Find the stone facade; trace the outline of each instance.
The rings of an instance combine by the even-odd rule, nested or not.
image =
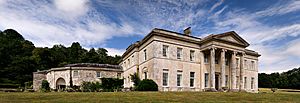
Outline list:
[[[122,78],[122,72],[123,72],[120,66],[114,65],[96,64],[98,65],[90,64],[82,64],[78,65],[72,65],[64,67],[57,68],[53,68],[49,70],[36,72],[33,73],[33,78],[34,76],[33,83],[33,87],[35,91],[38,91],[41,85],[41,81],[43,80],[47,80],[50,84],[50,88],[55,89],[59,89],[62,87],[66,87],[70,86],[70,79],[72,79],[72,82],[73,86],[80,86],[83,81],[90,82],[101,82],[100,78]]]
[[[154,29],[142,40],[131,45],[127,48],[125,53],[122,56],[122,60],[120,64],[123,68],[124,84],[125,89],[134,86],[130,78],[130,74],[137,72],[141,79],[153,79],[158,85],[160,91],[222,91],[227,88],[231,91],[239,91],[258,92],[258,57],[260,56],[257,52],[246,49],[249,45],[246,41],[233,31],[220,34],[212,34],[202,39],[200,38],[194,37],[189,34],[183,34],[161,29]]]

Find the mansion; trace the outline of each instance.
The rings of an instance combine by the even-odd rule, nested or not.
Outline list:
[[[183,34],[171,31],[155,28],[143,39],[129,46],[126,51],[122,56],[122,60],[119,65],[123,68],[124,88],[128,88],[133,87],[133,83],[130,78],[131,74],[137,73],[141,79],[153,79],[158,85],[159,91],[222,91],[226,90],[233,91],[237,91],[258,92],[258,57],[261,55],[252,50],[246,49],[250,44],[233,31],[219,34],[212,34],[202,38],[195,37],[191,35],[190,28],[185,29]]]

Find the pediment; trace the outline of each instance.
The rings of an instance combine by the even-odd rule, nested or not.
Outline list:
[[[249,46],[249,43],[248,43],[236,33],[233,31],[225,33],[216,35],[215,34],[214,38],[221,40],[230,42],[240,44],[245,46]]]

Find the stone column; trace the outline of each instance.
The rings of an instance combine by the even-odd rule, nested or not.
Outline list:
[[[236,78],[236,53],[237,52],[233,51],[231,61],[231,91],[235,91],[236,89],[236,81],[237,83]]]
[[[203,51],[200,51],[200,63],[201,63],[200,67],[201,65],[200,70],[200,79],[201,77],[200,82],[200,87],[203,91],[205,89],[204,85],[205,87],[205,79],[204,81],[205,77],[204,75],[205,75],[203,71],[205,67],[204,60],[204,55]]]
[[[226,50],[224,49],[222,49],[221,54],[221,64],[220,62],[221,66],[221,88],[224,87],[225,87],[225,78],[226,80],[225,75],[225,69],[226,65],[225,60],[225,54]]]
[[[215,86],[215,48],[213,47],[211,48],[210,59],[210,85],[211,91],[216,91]]]
[[[244,57],[245,53],[242,53],[240,59],[240,82],[239,89],[240,91],[244,91]]]

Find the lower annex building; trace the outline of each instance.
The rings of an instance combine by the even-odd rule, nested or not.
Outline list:
[[[133,87],[133,83],[130,79],[131,74],[137,73],[141,79],[152,79],[157,83],[160,91],[221,91],[225,90],[234,91],[258,92],[258,57],[261,55],[252,50],[246,49],[250,44],[233,31],[219,34],[212,34],[202,38],[195,37],[191,35],[190,28],[185,29],[183,34],[162,29],[155,28],[145,37],[140,41],[138,41],[127,48],[125,53],[122,55],[122,59],[119,65],[123,67],[124,88],[128,88]]]

